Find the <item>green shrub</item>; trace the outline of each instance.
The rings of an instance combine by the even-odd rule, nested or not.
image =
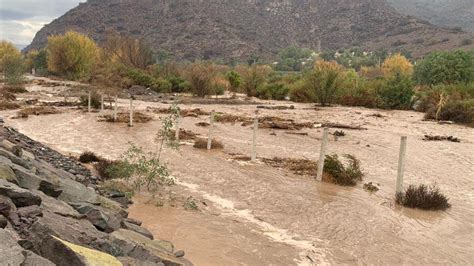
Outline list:
[[[315,98],[314,91],[310,90],[306,87],[304,80],[300,80],[289,86],[289,95],[291,100],[297,102],[301,102],[306,103],[315,101]]]
[[[128,72],[128,76],[135,84],[136,85],[145,86],[143,87],[151,88],[154,86],[155,82],[155,78],[152,76],[146,73],[141,70],[137,69],[130,69]]]
[[[339,97],[339,103],[343,105],[350,106],[361,106],[369,108],[375,108],[381,105],[380,102],[380,98],[378,93],[384,84],[384,79],[375,79],[363,82],[362,79],[359,84],[351,88],[346,88]]]
[[[91,93],[91,107],[95,109],[99,109],[101,106],[101,96],[95,91]],[[80,99],[80,105],[83,106],[88,106],[88,94],[84,95],[81,95],[79,101]]]
[[[464,39],[461,41],[461,45],[464,46],[470,45],[473,44],[473,40],[471,39]]]
[[[172,90],[172,84],[168,80],[160,78],[156,78],[158,79],[155,79],[151,87],[150,88],[154,91],[160,93],[170,93]]]
[[[416,208],[426,210],[445,210],[451,207],[448,198],[440,192],[439,188],[435,187],[429,187],[425,185],[413,186],[415,185],[410,185],[404,193],[399,192],[396,196],[396,202],[401,205],[410,208]]]
[[[266,84],[261,86],[257,88],[257,97],[263,99],[284,100],[288,94],[289,90],[287,86],[284,84],[279,83],[276,83],[272,84]]]
[[[189,91],[190,85],[184,78],[177,76],[171,76],[166,79],[170,82],[171,86],[171,92],[180,93]]]
[[[86,151],[87,152],[83,152],[79,157],[79,161],[82,163],[87,163],[96,162],[100,161],[100,157],[96,155],[92,152]]]
[[[348,154],[344,156],[348,161],[348,165],[346,166],[341,162],[337,154],[330,155],[326,155],[324,167],[324,172],[328,177],[329,181],[339,185],[346,186],[355,186],[359,180],[361,182],[364,175],[360,167],[360,161],[353,156]]]
[[[412,98],[414,95],[413,85],[409,77],[397,73],[394,77],[387,79],[384,87],[380,90],[379,95],[382,102],[382,106],[381,107],[389,109],[409,109],[410,107]]]
[[[441,110],[438,119],[452,121],[457,123],[474,125],[474,98],[469,100],[462,101],[448,102]],[[437,107],[433,107],[429,109],[425,115],[425,119],[436,119]]]

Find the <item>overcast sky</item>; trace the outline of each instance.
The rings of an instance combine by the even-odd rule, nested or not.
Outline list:
[[[0,40],[7,40],[19,45],[25,45],[30,43],[36,32],[40,30],[42,26],[49,23],[56,18],[62,15],[70,9],[77,6],[81,2],[85,2],[85,0],[0,0]]]

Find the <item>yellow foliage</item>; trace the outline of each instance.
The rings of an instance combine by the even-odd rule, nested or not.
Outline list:
[[[384,76],[387,77],[391,77],[398,73],[404,75],[408,76],[412,75],[413,71],[413,66],[411,62],[405,57],[402,55],[398,53],[398,54],[393,55],[386,59],[384,62],[382,66],[382,71]]]
[[[0,42],[0,71],[4,71],[4,65],[7,58],[17,58],[21,57],[21,52],[11,43],[7,41],[3,40],[1,41]]]
[[[74,252],[84,257],[88,265],[93,266],[101,266],[105,265],[112,266],[122,266],[122,263],[112,256],[106,253],[80,246],[63,240],[53,236],[57,240],[66,246]]]
[[[48,51],[48,71],[74,79],[86,78],[90,75],[91,71],[99,56],[99,49],[93,40],[83,34],[72,31],[70,31],[63,35],[52,36],[48,38],[47,53]]]

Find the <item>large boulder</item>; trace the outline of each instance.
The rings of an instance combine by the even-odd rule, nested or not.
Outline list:
[[[19,187],[14,184],[0,178],[0,195],[6,196],[6,197],[10,198],[17,207],[23,207],[33,205],[41,205],[41,199],[40,197],[25,189]]]
[[[16,164],[28,169],[32,169],[32,164],[28,159],[24,159],[21,157],[19,157],[14,154],[13,153],[3,149],[0,149],[0,157],[4,157],[9,159],[12,163]]]
[[[23,253],[22,255],[23,247],[19,246],[11,234],[7,231],[3,229],[0,229],[0,265],[21,265],[25,259]]]
[[[122,228],[136,232],[152,240],[154,239],[154,237],[152,233],[148,230],[147,229],[132,223],[130,223],[126,221],[121,221],[123,222],[121,224]]]
[[[152,240],[136,232],[124,229],[120,229],[113,232],[111,235],[112,242],[120,247],[126,256],[145,261],[150,261],[161,262],[169,266],[192,265],[189,261],[183,258],[178,258],[171,252],[167,249],[163,247],[161,241]]]
[[[95,205],[88,203],[71,203],[75,210],[84,215],[85,215],[88,220],[98,229],[105,232],[109,233],[114,231],[120,228],[123,217],[119,214],[103,208],[103,207]]]
[[[17,209],[13,202],[12,202],[10,198],[3,196],[0,195],[0,215],[1,215],[6,218],[14,225],[18,225],[20,220],[19,221],[19,217],[17,213]]]
[[[44,180],[42,180],[39,185],[39,190],[45,193],[47,195],[56,198],[60,196],[63,190],[62,189],[61,190],[59,185],[51,183],[51,182]]]
[[[35,191],[36,194],[41,197],[42,201],[42,203],[40,207],[42,211],[47,211],[65,217],[69,217],[77,219],[81,219],[85,216],[79,213],[73,208],[68,204],[55,198],[49,196],[40,191]]]
[[[2,179],[13,183],[18,184],[18,180],[14,172],[9,165],[8,165],[4,162],[0,161],[0,179]]]
[[[31,251],[27,250],[24,250],[22,253],[25,258],[25,259],[21,265],[22,266],[55,266],[55,264],[47,259],[40,256],[39,256]]]
[[[47,258],[57,265],[72,266],[98,265],[119,266],[123,265],[114,257],[106,253],[105,253],[69,242],[61,239],[55,236],[46,236],[41,247],[41,255]]]

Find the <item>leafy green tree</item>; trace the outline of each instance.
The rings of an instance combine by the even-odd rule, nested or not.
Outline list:
[[[406,109],[410,108],[411,100],[414,95],[413,84],[411,78],[407,76],[400,73],[396,73],[393,77],[387,79],[384,86],[382,88],[379,93],[380,99],[381,97],[383,107],[389,109]]]
[[[242,78],[241,77],[236,71],[232,70],[226,73],[226,78],[228,81],[230,85],[230,90],[235,94],[240,86],[242,82]]]
[[[459,50],[452,52],[434,52],[416,64],[414,71],[414,77],[417,83],[419,84],[432,86],[440,83],[449,84],[460,82],[467,82],[474,81],[474,57],[472,53]]]
[[[318,61],[315,65],[314,69],[310,72],[308,74],[306,78],[306,85],[308,89],[314,91],[317,101],[323,106],[329,105],[334,101],[338,91],[342,88],[345,81],[345,75],[344,68],[340,65],[335,62]]]
[[[48,54],[48,70],[53,73],[73,79],[80,79],[89,78],[94,66],[98,59],[99,53],[99,49],[93,40],[85,35],[72,31],[70,31],[63,35],[52,36],[48,38],[47,50]]]
[[[300,48],[293,46],[280,50],[278,63],[275,67],[275,70],[280,71],[299,71],[303,69],[304,64],[307,59],[311,58],[313,51],[309,49]]]
[[[23,87],[24,80],[25,66],[25,62],[21,55],[13,55],[11,56],[6,56],[2,61],[3,66],[4,70],[4,74],[6,81],[7,84],[12,87],[20,86]]]
[[[0,71],[4,71],[4,67],[5,63],[4,61],[8,58],[13,57],[21,57],[21,54],[19,50],[11,43],[7,41],[3,40],[1,41],[0,42]]]

